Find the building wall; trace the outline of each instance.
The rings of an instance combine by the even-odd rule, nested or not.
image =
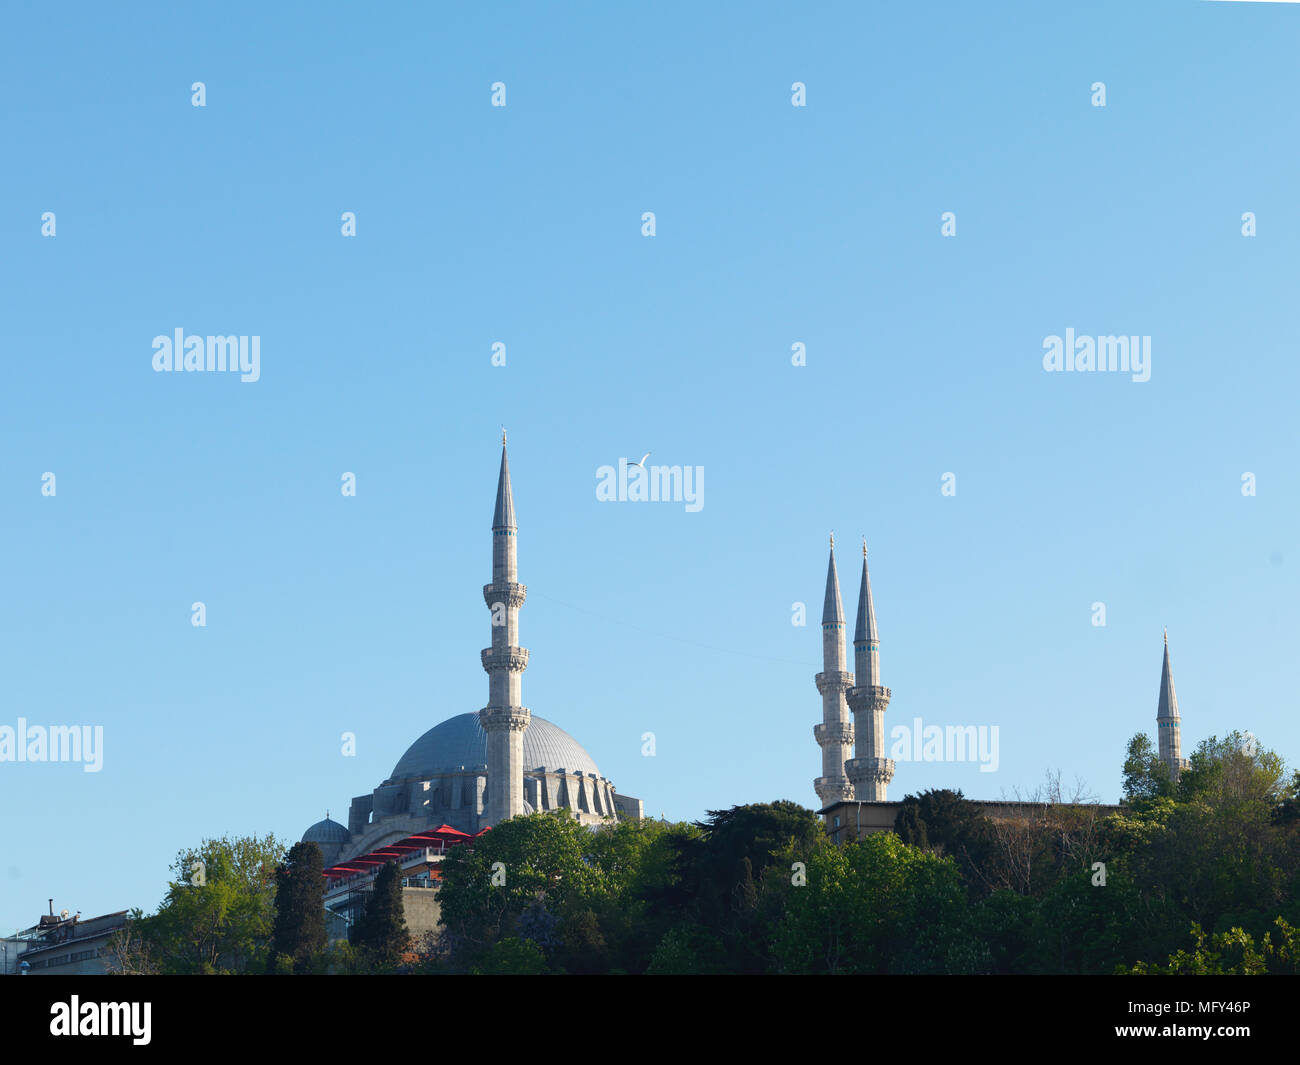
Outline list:
[[[899,810],[904,803],[900,801],[870,802],[847,801],[830,805],[821,812],[827,833],[834,842],[842,844],[882,831],[892,831]],[[1040,816],[1050,804],[1001,800],[986,801],[972,800],[985,817],[995,821],[1018,820]],[[1078,808],[1097,812],[1097,816],[1106,816],[1120,811],[1124,807],[1107,804],[1085,804]]]
[[[382,845],[444,823],[469,834],[475,834],[487,824],[484,796],[488,781],[480,771],[451,772],[423,781],[408,780],[399,785],[383,785],[370,795],[353,798],[347,825],[353,837],[327,858],[326,865],[347,861]],[[610,781],[589,773],[536,769],[524,771],[524,796],[535,813],[568,808],[583,825],[598,825],[617,816],[641,818],[644,814],[642,800],[616,794]]]
[[[403,910],[407,926],[413,940],[418,940],[426,932],[437,932],[440,915],[440,904],[438,900],[438,887],[417,887],[409,886],[402,889]]]

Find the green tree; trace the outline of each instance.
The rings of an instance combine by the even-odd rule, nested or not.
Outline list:
[[[1289,825],[1300,821],[1300,769],[1293,772],[1292,778],[1282,792],[1278,803],[1272,812],[1271,819],[1276,825]]]
[[[956,973],[988,971],[991,965],[987,950],[973,936],[967,897],[954,860],[904,845],[894,833],[875,833],[857,842],[838,847],[826,841],[815,847],[806,859],[806,883],[789,883],[785,913],[773,932],[772,951],[781,972],[794,973]]]
[[[976,804],[965,799],[960,790],[932,789],[915,796],[907,795],[903,800],[896,816],[894,831],[904,843],[953,857],[967,885],[981,895],[987,893],[988,885],[983,872],[990,861],[993,836],[992,826]]]
[[[1274,923],[1275,931],[1264,935],[1262,943],[1258,944],[1250,934],[1238,927],[1208,936],[1199,925],[1193,924],[1191,931],[1195,944],[1192,951],[1179,950],[1170,956],[1164,965],[1138,962],[1128,972],[1137,975],[1163,974],[1182,975],[1227,975],[1300,974],[1300,934],[1279,917]]]
[[[451,942],[453,964],[468,969],[498,940],[521,935],[518,924],[525,911],[540,904],[550,915],[567,914],[572,906],[580,908],[602,895],[606,878],[603,870],[591,857],[592,833],[563,810],[512,818],[501,823],[473,843],[455,848],[443,862],[440,893],[441,921]]]
[[[1288,799],[1281,759],[1249,736],[1234,732],[1221,739],[1212,737],[1199,744],[1181,774],[1174,796],[1150,799],[1122,815],[1106,819],[1112,854],[1140,892],[1140,904],[1130,908],[1128,959],[1152,965],[1174,954],[1185,941],[1186,929],[1194,924],[1211,936],[1230,933],[1235,928],[1260,943],[1278,915],[1296,918],[1296,892],[1300,885],[1300,825],[1276,818]]]
[[[781,891],[764,887],[770,870],[777,883],[788,880],[791,861],[827,841],[823,825],[812,811],[787,800],[710,811],[707,821],[697,823],[698,835],[676,837],[672,878],[657,902],[657,915],[669,926],[687,921],[708,932],[721,947],[720,956],[701,963],[731,974],[765,972],[772,966],[767,947],[770,921],[777,917],[783,904]],[[692,941],[697,950],[711,939],[697,934]]]
[[[556,961],[566,973],[585,975],[608,973],[610,966],[610,951],[596,913],[589,908],[575,911],[561,921],[558,929],[560,944],[556,952]]]
[[[717,967],[716,962],[723,950],[721,942],[715,937],[693,925],[683,925],[670,929],[663,935],[653,952],[646,970],[647,975],[716,975],[723,971]]]
[[[157,912],[131,923],[139,948],[135,956],[162,974],[242,973],[265,971],[274,916],[274,870],[284,850],[283,844],[270,836],[204,839],[199,846],[181,851],[173,862],[171,882]]]
[[[274,969],[283,969],[286,963],[291,971],[302,973],[310,968],[313,957],[323,951],[326,943],[324,900],[323,856],[317,844],[307,842],[294,845],[276,869],[275,915],[272,929],[271,964]]]
[[[349,940],[369,966],[380,971],[388,971],[397,967],[411,947],[410,936],[405,922],[400,870],[397,863],[389,861],[377,873],[362,913],[349,931]]]
[[[1285,790],[1283,783],[1285,767],[1280,755],[1261,747],[1253,736],[1235,730],[1220,740],[1213,736],[1199,743],[1189,759],[1189,766],[1180,773],[1177,790],[1178,800],[1186,802],[1201,800],[1218,809],[1235,809],[1246,805],[1260,807],[1269,812],[1282,800]]]
[[[471,972],[484,975],[540,975],[548,972],[545,955],[540,947],[532,940],[509,937],[491,945]]]
[[[1138,732],[1129,742],[1123,766],[1123,778],[1122,793],[1124,802],[1134,805],[1139,805],[1158,798],[1172,796],[1174,788],[1169,768],[1158,756],[1158,752],[1147,734]]]
[[[667,903],[667,896],[676,896],[678,854],[684,841],[701,838],[701,830],[693,824],[648,820],[620,822],[617,826],[600,828],[592,836],[590,858],[604,875],[603,896],[588,901],[599,921],[602,935],[607,944],[610,971],[644,973],[664,935],[683,918],[679,905]]]

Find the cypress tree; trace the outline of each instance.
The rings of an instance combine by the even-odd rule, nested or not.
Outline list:
[[[410,937],[404,917],[400,872],[397,862],[387,862],[377,875],[361,916],[353,925],[349,936],[351,944],[358,949],[369,964],[377,968],[393,968],[400,963],[402,955],[410,949]]]
[[[294,972],[303,972],[314,956],[323,950],[326,944],[323,863],[322,853],[316,843],[307,842],[295,844],[275,870],[276,896],[269,965],[272,971],[282,970],[291,965]]]

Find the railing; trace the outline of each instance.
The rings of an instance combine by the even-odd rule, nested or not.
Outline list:
[[[370,869],[332,880],[326,890],[326,896],[333,895],[345,889],[355,890],[372,881],[383,866],[376,866]],[[399,869],[427,863],[431,864],[446,853],[443,848],[426,847],[421,850],[415,851],[398,860]],[[419,878],[403,877],[403,886],[436,886],[436,884],[420,884],[408,885],[407,881]]]

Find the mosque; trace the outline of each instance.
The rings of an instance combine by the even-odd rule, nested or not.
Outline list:
[[[504,432],[492,530],[492,580],[482,591],[491,615],[491,646],[481,652],[481,663],[489,678],[488,705],[482,709],[449,717],[417,738],[396,763],[390,776],[370,793],[352,799],[346,826],[329,818],[312,825],[301,839],[320,846],[330,879],[347,879],[399,854],[436,851],[519,814],[566,809],[582,824],[595,825],[616,819],[643,817],[643,801],[619,794],[580,743],[556,724],[532,713],[522,704],[521,683],[529,652],[518,644],[518,616],[528,589],[517,580],[517,527]]]
[[[814,726],[814,737],[821,750],[821,774],[812,781],[821,806],[818,811],[831,838],[839,843],[875,832],[892,830],[901,803],[887,799],[887,788],[894,775],[895,761],[885,756],[884,717],[892,697],[891,689],[881,685],[880,642],[864,542],[862,569],[853,643],[855,671],[847,671],[846,632],[832,533],[822,621],[823,670],[814,677],[822,702],[822,721]],[[1166,630],[1157,711],[1158,756],[1175,782],[1189,763],[1181,754],[1181,723],[1172,676]],[[1042,804],[1009,800],[975,801],[985,815],[996,820],[1018,819]],[[1097,812],[1118,813],[1119,805],[1094,804]]]

